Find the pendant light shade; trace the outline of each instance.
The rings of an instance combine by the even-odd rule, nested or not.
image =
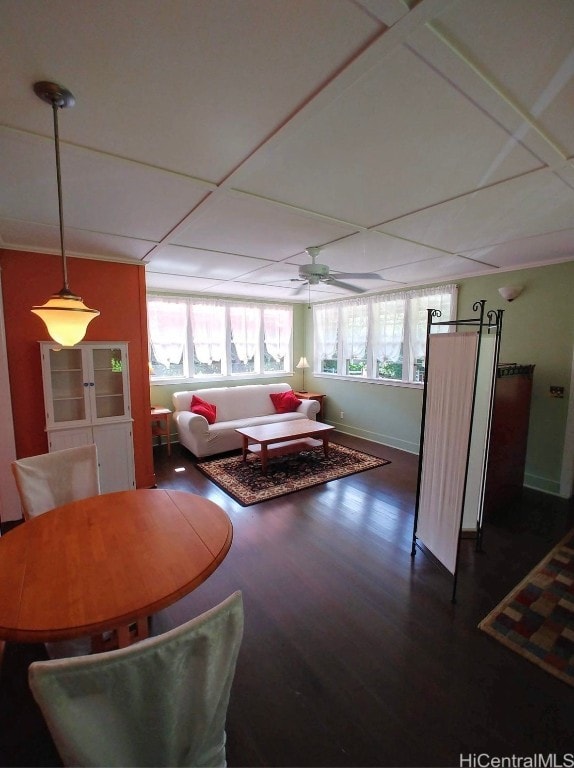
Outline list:
[[[71,293],[62,292],[52,295],[44,305],[33,307],[31,311],[42,319],[45,324],[51,338],[63,346],[73,346],[84,338],[88,325],[94,317],[100,315],[99,311],[86,307],[81,298]]]
[[[63,278],[63,288],[56,294],[52,295],[44,305],[33,307],[31,311],[42,319],[51,338],[63,346],[73,346],[83,339],[90,321],[100,314],[99,310],[87,308],[80,297],[69,290],[64,239],[64,228],[58,126],[58,109],[71,107],[76,103],[73,95],[66,89],[54,83],[42,81],[34,84],[34,90],[37,96],[52,106],[53,113],[59,212],[60,241]]]

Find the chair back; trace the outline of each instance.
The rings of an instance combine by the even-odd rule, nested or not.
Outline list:
[[[29,684],[44,717],[65,766],[225,766],[225,722],[231,687],[243,631],[243,608],[241,592],[236,592],[216,607],[165,634],[143,640],[123,649],[67,659],[33,662],[29,668]]]
[[[92,444],[60,450],[17,460],[11,464],[20,497],[25,520],[37,516],[55,507],[77,500],[100,494],[100,487],[96,444]]]

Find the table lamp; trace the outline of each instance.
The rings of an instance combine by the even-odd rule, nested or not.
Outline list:
[[[298,390],[304,393],[308,391],[303,387],[305,386],[304,377],[304,373],[305,369],[310,367],[306,357],[302,356],[296,366],[297,369],[302,369],[303,375],[303,386],[301,390]]]

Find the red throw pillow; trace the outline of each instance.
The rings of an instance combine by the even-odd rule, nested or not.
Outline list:
[[[302,401],[296,397],[292,391],[270,394],[270,397],[277,413],[285,413],[297,410]]]
[[[194,395],[193,394],[190,408],[191,412],[204,416],[207,420],[209,424],[213,424],[216,419],[216,406]]]

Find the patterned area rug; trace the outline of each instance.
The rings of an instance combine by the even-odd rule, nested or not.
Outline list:
[[[329,457],[325,458],[322,447],[292,455],[269,459],[267,477],[262,474],[260,460],[252,454],[248,454],[246,463],[242,461],[241,455],[208,460],[197,464],[197,468],[243,506],[247,506],[288,494],[313,486],[390,463],[390,461],[378,458],[353,449],[330,443],[329,448]]]
[[[479,628],[498,640],[506,646],[569,684],[574,686],[574,528],[501,603],[479,624]]]

